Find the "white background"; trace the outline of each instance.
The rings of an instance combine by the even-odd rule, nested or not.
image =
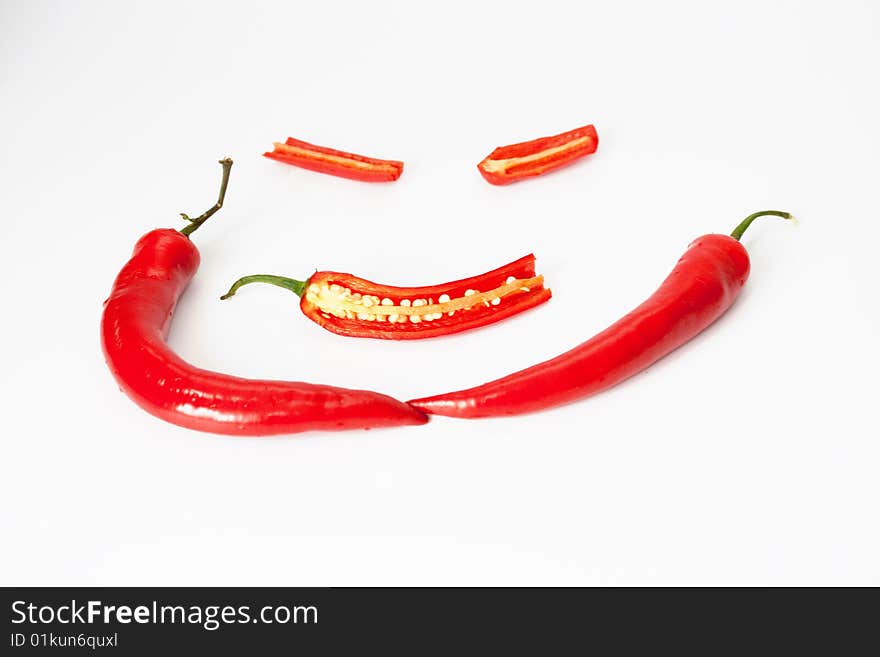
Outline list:
[[[25,2],[0,1],[0,211],[2,215],[2,527],[0,583],[36,585],[645,584],[880,584],[877,298],[880,16],[874,2],[598,3],[239,2],[235,3]],[[692,239],[705,232],[729,232],[745,214],[768,207],[793,211],[800,226],[769,217],[754,224],[744,241],[752,257],[752,278],[733,310],[705,333],[646,372],[607,393],[551,412],[503,420],[463,421],[439,418],[422,427],[257,439],[218,437],[169,426],[141,411],[119,391],[102,361],[97,334],[102,302],[138,236],[155,227],[182,225],[176,213],[198,214],[215,200],[222,155],[235,158],[226,206],[194,236],[204,263],[178,309],[170,341],[193,364],[241,375],[296,379],[375,389],[405,399],[476,384],[556,355],[610,324],[653,291]],[[217,298],[237,276],[258,271],[305,277],[317,268],[348,271],[388,284],[430,284],[486,271],[532,251],[555,296],[550,303],[515,319],[460,336],[405,344],[347,339],[323,331],[300,314],[295,297],[277,288],[253,286],[223,304]],[[601,134],[598,153],[561,172],[507,188],[486,185],[474,165],[495,146],[559,132],[592,122]],[[284,166],[259,155],[287,136],[406,163],[405,175],[395,184],[368,185]]]

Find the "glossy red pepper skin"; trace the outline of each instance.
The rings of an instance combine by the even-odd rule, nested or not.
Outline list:
[[[307,317],[327,330],[343,336],[397,340],[421,339],[449,335],[491,324],[539,305],[551,298],[551,291],[543,286],[543,277],[535,274],[535,256],[530,254],[518,260],[481,275],[433,286],[405,287],[383,285],[346,273],[327,271],[317,272],[305,282],[273,275],[253,275],[240,278],[222,298],[229,298],[243,285],[256,282],[271,283],[292,291],[301,296],[300,309]]]
[[[264,156],[278,161],[321,173],[367,182],[389,182],[397,180],[403,172],[404,162],[378,159],[320,146],[289,137],[284,144],[276,143],[272,152],[264,152]]]
[[[425,423],[424,414],[395,399],[378,393],[305,383],[246,379],[196,368],[177,356],[165,342],[176,303],[197,270],[200,260],[199,252],[188,237],[175,230],[159,229],[146,234],[137,242],[132,256],[117,276],[105,305],[101,323],[102,345],[106,361],[121,389],[146,411],[168,422],[192,429],[221,434],[248,436],[295,433],[310,430],[360,429]]]
[[[414,400],[409,403],[428,413],[463,418],[475,418],[523,414],[550,408],[575,401],[605,390],[638,373],[692,338],[720,317],[736,300],[749,275],[750,265],[748,254],[737,238],[711,233],[694,241],[656,292],[633,311],[599,334],[560,356],[474,388]],[[770,211],[779,216],[791,217],[787,214]]]
[[[550,137],[544,137],[525,142],[499,147],[477,165],[482,176],[492,185],[506,185],[520,180],[545,174],[568,165],[585,156],[595,152],[598,146],[598,135],[593,125],[588,125]]]

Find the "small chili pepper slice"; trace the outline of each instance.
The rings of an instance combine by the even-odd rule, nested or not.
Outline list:
[[[488,182],[495,185],[505,185],[527,178],[541,175],[568,165],[578,159],[596,151],[598,144],[598,136],[594,125],[588,125],[551,137],[544,137],[529,141],[496,148],[493,152],[478,164],[479,171]]]
[[[346,178],[369,182],[388,182],[398,180],[403,170],[404,162],[378,159],[319,146],[289,137],[285,143],[274,143],[274,151],[264,153],[265,157],[310,170]]]
[[[543,286],[543,276],[535,274],[535,256],[529,255],[485,274],[429,287],[401,287],[382,285],[345,273],[326,271],[318,272],[305,281],[264,274],[245,276],[236,281],[221,299],[228,299],[243,285],[259,282],[272,284],[289,290],[301,297],[300,308],[307,317],[329,331],[346,336],[399,340],[428,338],[452,334],[493,323],[543,303],[551,297],[551,291]]]

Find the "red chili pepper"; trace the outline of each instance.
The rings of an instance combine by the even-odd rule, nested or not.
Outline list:
[[[218,203],[182,230],[160,229],[149,232],[137,242],[132,256],[118,275],[104,309],[101,325],[102,345],[106,360],[121,389],[145,410],[166,421],[196,430],[233,435],[264,435],[315,430],[335,430],[425,423],[427,419],[422,413],[395,399],[378,393],[304,383],[245,379],[196,368],[179,357],[166,345],[165,340],[176,303],[198,268],[200,255],[188,236],[222,206],[232,160],[221,160],[224,172]]]
[[[555,136],[539,138],[534,140],[496,148],[491,154],[478,164],[479,171],[488,182],[495,185],[505,185],[529,177],[538,176],[570,164],[580,158],[596,151],[598,144],[598,136],[594,125],[588,125]]]
[[[535,274],[535,257],[530,254],[521,259],[482,275],[429,287],[399,287],[382,285],[344,273],[321,271],[304,281],[271,275],[252,275],[239,278],[221,299],[228,299],[243,285],[258,282],[273,284],[289,290],[301,297],[300,308],[306,316],[331,332],[352,337],[367,337],[398,340],[427,338],[451,334],[493,323],[542,303],[550,298],[551,291],[543,287],[543,277]]]
[[[403,170],[403,162],[372,158],[315,145],[289,137],[285,144],[275,143],[273,152],[266,152],[263,156],[303,168],[332,175],[368,182],[386,182],[398,180]]]
[[[695,240],[657,291],[639,307],[599,334],[575,348],[553,359],[474,388],[414,400],[409,403],[429,413],[465,418],[523,414],[565,404],[605,390],[639,372],[692,338],[717,319],[731,306],[747,279],[750,268],[748,253],[738,240],[755,218],[769,214],[791,220],[789,212],[763,211],[748,216],[729,236],[714,234],[706,235]]]

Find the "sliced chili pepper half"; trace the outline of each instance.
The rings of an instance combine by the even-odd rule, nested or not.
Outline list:
[[[492,153],[478,164],[479,171],[488,182],[495,185],[506,185],[525,178],[537,176],[560,168],[596,151],[598,144],[598,136],[594,125],[587,125],[552,137],[544,137],[529,141],[496,148]]]
[[[404,162],[378,159],[337,150],[312,144],[289,137],[285,143],[274,143],[274,151],[264,153],[265,157],[310,170],[346,178],[370,182],[386,182],[398,180],[403,170]]]
[[[530,254],[516,261],[482,275],[428,287],[401,287],[382,285],[345,273],[319,271],[305,281],[270,275],[251,275],[238,279],[221,299],[228,299],[243,285],[258,282],[273,284],[292,291],[301,297],[300,306],[303,313],[313,321],[331,332],[347,336],[398,340],[427,338],[452,334],[493,323],[543,303],[551,297],[551,291],[543,286],[543,276],[535,274],[535,256]]]

